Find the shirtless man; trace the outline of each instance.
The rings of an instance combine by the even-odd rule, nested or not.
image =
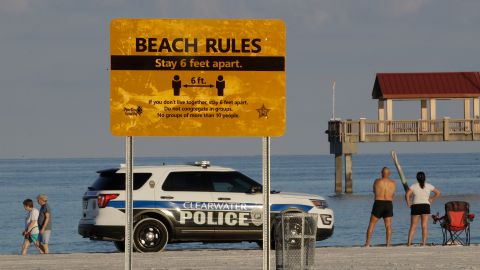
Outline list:
[[[375,180],[373,186],[373,192],[375,195],[375,201],[372,209],[370,221],[367,232],[367,236],[365,244],[365,248],[370,246],[371,237],[374,230],[376,224],[380,218],[383,218],[386,230],[386,246],[389,247],[391,239],[392,231],[391,227],[392,223],[393,211],[393,206],[392,202],[394,197],[396,186],[395,182],[389,178],[390,176],[390,170],[386,167],[384,167],[381,172],[382,178]]]

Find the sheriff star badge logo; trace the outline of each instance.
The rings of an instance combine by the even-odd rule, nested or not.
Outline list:
[[[268,113],[269,113],[271,109],[266,108],[264,104],[261,105],[263,106],[258,109],[256,109],[259,114],[259,118],[268,118]]]

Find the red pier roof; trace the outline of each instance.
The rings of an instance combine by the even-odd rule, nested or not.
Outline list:
[[[438,72],[436,73],[377,73],[372,94],[372,99],[411,99],[434,98],[471,98],[480,97],[480,72]]]

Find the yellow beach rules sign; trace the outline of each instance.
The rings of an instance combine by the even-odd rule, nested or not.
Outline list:
[[[116,136],[280,136],[284,134],[286,117],[285,98],[285,57],[286,47],[285,26],[282,20],[197,19],[115,19],[111,21],[110,32],[111,73],[110,90],[111,133]]]

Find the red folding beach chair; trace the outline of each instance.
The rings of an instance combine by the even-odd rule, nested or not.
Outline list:
[[[470,222],[472,222],[474,218],[474,214],[469,214],[469,203],[462,201],[450,201],[445,204],[445,214],[443,217],[439,217],[438,213],[432,216],[434,224],[440,221],[440,225],[442,229],[443,237],[443,245],[461,245],[466,246],[470,245]]]

